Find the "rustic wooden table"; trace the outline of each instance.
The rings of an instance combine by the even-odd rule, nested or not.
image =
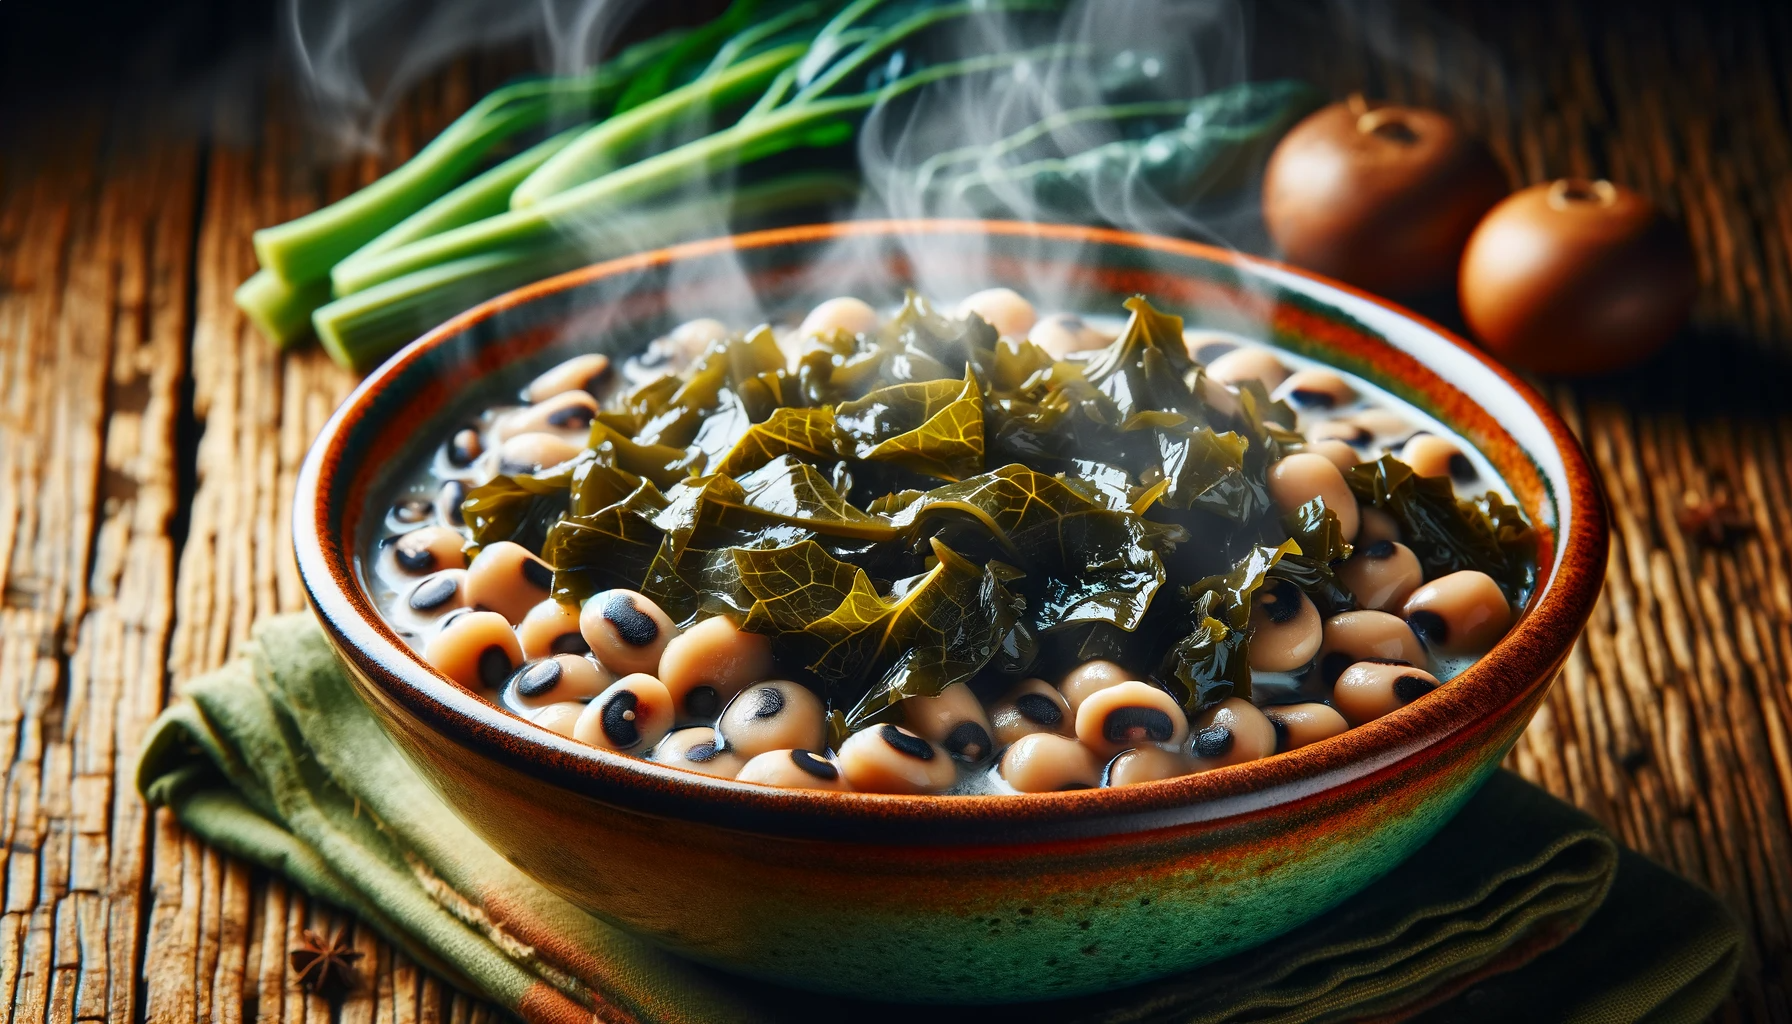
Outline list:
[[[352,921],[197,841],[135,797],[130,768],[143,731],[180,683],[228,659],[258,616],[303,605],[288,553],[287,518],[294,475],[312,435],[353,382],[312,347],[280,355],[252,332],[231,304],[231,290],[253,269],[248,233],[340,194],[409,153],[489,83],[494,70],[465,63],[419,87],[390,122],[385,156],[319,167],[281,83],[269,81],[267,49],[251,49],[210,78],[161,74],[185,58],[177,47],[48,106],[0,105],[0,112],[0,532],[0,762],[7,766],[0,812],[0,1004],[13,1020],[329,1020],[332,1007],[292,986],[284,957],[302,928],[347,928],[364,953],[367,983],[337,1008],[343,1021],[475,1020],[492,1011],[426,976]],[[1515,180],[1602,173],[1639,187],[1679,212],[1695,240],[1705,291],[1694,326],[1649,367],[1621,378],[1550,389],[1588,444],[1612,498],[1616,530],[1607,589],[1586,637],[1509,763],[1519,772],[1596,815],[1628,844],[1719,893],[1747,925],[1752,952],[1722,1020],[1792,1019],[1792,487],[1792,137],[1792,10],[1498,5],[1462,2],[1448,9],[1352,4],[1263,10],[1253,29],[1259,71],[1297,73],[1332,88],[1452,109],[1490,139]],[[1733,508],[1733,530],[1706,538],[1686,518],[1688,502]]]

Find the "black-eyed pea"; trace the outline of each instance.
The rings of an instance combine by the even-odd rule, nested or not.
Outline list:
[[[1293,750],[1342,733],[1350,727],[1347,721],[1335,708],[1321,703],[1298,704],[1272,706],[1262,710],[1276,732],[1278,753]]]
[[[584,451],[583,447],[557,434],[540,431],[532,431],[511,436],[500,444],[498,450],[498,469],[500,473],[513,475],[537,472],[570,461]]]
[[[1257,346],[1244,346],[1220,356],[1206,366],[1208,376],[1223,383],[1236,386],[1246,381],[1257,381],[1268,391],[1274,392],[1289,376],[1288,368],[1268,349]]]
[[[1023,737],[1007,748],[1000,761],[998,770],[1003,780],[1015,790],[1026,793],[1052,792],[1096,788],[1101,784],[1103,763],[1096,754],[1077,740],[1052,733],[1035,733]]]
[[[819,699],[808,689],[796,683],[783,680],[767,680],[744,688],[724,709],[717,727],[724,739],[727,748],[749,759],[769,750],[788,749],[820,750],[824,747],[826,736],[825,711]]]
[[[1335,513],[1345,540],[1354,540],[1360,523],[1358,504],[1339,468],[1325,456],[1311,452],[1301,452],[1281,458],[1269,468],[1267,479],[1270,495],[1284,511],[1293,511],[1316,497],[1321,498],[1328,509]]]
[[[425,661],[462,688],[477,693],[498,689],[523,662],[523,655],[514,630],[502,615],[486,611],[467,611],[456,616],[426,642],[423,653]]]
[[[844,296],[826,300],[809,311],[798,329],[799,336],[807,337],[830,334],[835,331],[843,331],[849,334],[861,334],[870,332],[876,327],[878,318],[875,310],[864,301],[854,297]]]
[[[569,654],[560,654],[529,663],[511,677],[507,696],[509,703],[519,708],[532,709],[563,702],[586,702],[600,695],[615,679],[584,656]]]
[[[727,337],[729,333],[727,325],[713,318],[700,318],[681,323],[666,334],[653,340],[639,359],[642,368],[648,370],[650,378],[666,372],[679,373],[686,369],[706,351],[712,343]]]
[[[1402,447],[1398,458],[1421,476],[1446,477],[1458,483],[1470,483],[1477,479],[1479,474],[1473,463],[1454,442],[1432,434],[1423,433],[1412,436]]]
[[[1103,786],[1117,787],[1177,777],[1192,773],[1195,767],[1187,754],[1180,748],[1173,750],[1162,746],[1148,745],[1123,751],[1112,758],[1103,770]]]
[[[400,525],[409,526],[421,523],[429,519],[433,511],[433,505],[428,501],[414,496],[397,500],[389,511],[388,515],[391,521]]]
[[[551,704],[530,711],[527,716],[528,720],[541,727],[564,737],[572,738],[575,727],[586,706],[584,701],[571,701]]]
[[[1389,444],[1402,441],[1411,436],[1414,430],[1412,424],[1399,414],[1387,409],[1378,407],[1360,410],[1349,417],[1350,421],[1367,431],[1376,439]]]
[[[582,654],[590,652],[590,648],[580,631],[580,611],[577,605],[563,603],[550,598],[531,607],[516,628],[525,654],[530,658],[545,658],[560,654]]]
[[[564,439],[581,441],[588,436],[591,425],[599,411],[596,399],[582,390],[564,392],[505,415],[494,425],[493,432],[497,440],[504,442],[514,437],[537,432],[558,436]]]
[[[1356,398],[1355,390],[1337,374],[1327,370],[1309,369],[1296,372],[1287,377],[1271,396],[1302,410],[1325,411],[1336,409],[1348,404]]]
[[[1444,654],[1472,654],[1487,651],[1508,631],[1512,622],[1511,607],[1497,583],[1487,574],[1474,570],[1461,570],[1435,579],[1414,590],[1403,605],[1402,614],[1431,650]]]
[[[851,788],[866,792],[901,794],[938,793],[950,788],[958,778],[955,763],[942,747],[904,728],[887,723],[871,726],[849,736],[841,745],[836,760],[837,766]]]
[[[671,693],[681,721],[713,722],[727,704],[748,684],[766,678],[772,669],[770,638],[743,631],[727,616],[716,616],[700,622],[669,640],[660,656],[658,676]]]
[[[467,586],[469,602],[476,606],[500,613],[511,623],[520,623],[531,609],[549,597],[553,573],[552,567],[520,545],[509,541],[501,541],[483,547],[468,568]]]
[[[411,616],[422,621],[434,621],[456,610],[469,607],[466,583],[466,570],[453,569],[434,574],[417,583],[406,595],[404,607]]]
[[[1397,611],[1414,591],[1423,583],[1423,569],[1416,555],[1406,545],[1386,540],[1379,540],[1367,544],[1359,543],[1351,556],[1337,570],[1337,578],[1351,593],[1362,608],[1392,612]]]
[[[1335,418],[1321,421],[1312,425],[1306,432],[1311,443],[1316,444],[1322,441],[1331,441],[1340,442],[1354,449],[1366,447],[1374,441],[1374,435],[1352,418]]]
[[[1337,614],[1325,621],[1318,662],[1321,681],[1328,685],[1334,683],[1346,668],[1360,661],[1392,662],[1424,668],[1429,665],[1428,656],[1419,638],[1403,619],[1390,613],[1372,610],[1355,610]]]
[[[1277,740],[1275,728],[1264,714],[1248,701],[1238,698],[1228,698],[1198,714],[1190,726],[1191,735],[1190,752],[1194,771],[1205,771],[1267,757],[1276,752]]]
[[[1342,472],[1347,471],[1357,465],[1362,461],[1356,450],[1348,443],[1342,440],[1332,439],[1313,440],[1305,446],[1304,450],[1324,457]]]
[[[958,306],[958,316],[963,317],[974,312],[998,331],[999,336],[1017,339],[1025,338],[1037,320],[1037,315],[1031,303],[1011,288],[991,288],[969,295]]]
[[[1265,580],[1253,596],[1249,625],[1251,636],[1249,648],[1249,667],[1255,672],[1293,672],[1308,664],[1319,650],[1323,632],[1322,618],[1313,602],[1294,584],[1288,580],[1272,577]]]
[[[480,433],[475,427],[465,426],[455,431],[445,446],[445,456],[448,463],[458,469],[464,469],[471,466],[486,450]]]
[[[465,540],[459,532],[447,526],[428,526],[410,531],[395,538],[389,545],[396,568],[405,574],[419,576],[443,570],[465,568],[467,563],[462,550]]]
[[[652,675],[636,673],[624,677],[611,684],[587,705],[574,727],[573,739],[590,745],[618,751],[639,751],[653,747],[670,731],[674,721],[674,708],[664,685]]]
[[[1003,747],[1018,741],[1021,737],[1040,732],[1048,732],[1068,736],[1074,735],[1074,716],[1064,695],[1042,679],[1029,678],[1017,684],[990,706],[988,713],[995,745]]]
[[[467,488],[464,482],[457,480],[449,480],[443,484],[435,499],[435,511],[440,520],[447,525],[457,527],[465,525],[465,521],[462,506],[467,494]]]
[[[1055,359],[1062,359],[1074,353],[1088,351],[1105,347],[1112,339],[1075,314],[1059,313],[1040,318],[1027,333],[1026,338]]]
[[[1239,348],[1238,342],[1231,336],[1215,331],[1192,328],[1185,328],[1183,332],[1183,341],[1190,358],[1201,364],[1206,365]]]
[[[844,791],[852,788],[836,764],[822,756],[802,749],[768,751],[755,756],[742,767],[736,777],[738,781],[776,787]]]
[[[1070,671],[1059,684],[1059,690],[1065,699],[1073,720],[1082,702],[1094,693],[1112,686],[1134,679],[1134,675],[1114,662],[1098,659],[1083,663]]]
[[[1364,661],[1351,665],[1340,675],[1333,689],[1332,703],[1352,726],[1365,724],[1410,704],[1437,688],[1439,681],[1427,671],[1408,665]]]
[[[981,704],[966,683],[950,684],[934,697],[908,697],[899,704],[904,723],[910,731],[942,746],[953,758],[970,763],[980,762],[993,754],[995,744],[991,735],[991,726]]]
[[[1401,532],[1398,524],[1390,514],[1371,506],[1361,506],[1359,512],[1359,528],[1355,543],[1359,545],[1367,545],[1382,541],[1401,542]]]
[[[602,354],[586,354],[573,357],[549,369],[534,379],[524,390],[524,398],[531,403],[538,403],[567,392],[584,392],[595,396],[600,380],[609,372],[610,358]]]
[[[709,725],[676,729],[669,733],[653,748],[649,758],[655,762],[703,774],[725,778],[735,778],[747,761],[737,753],[727,749],[719,733]]]
[[[599,593],[586,601],[580,613],[580,630],[592,653],[614,673],[657,672],[665,648],[678,631],[667,614],[652,600],[634,591],[617,589]]]
[[[1076,714],[1076,733],[1080,742],[1099,756],[1108,757],[1122,750],[1148,743],[1175,745],[1182,743],[1188,736],[1188,720],[1179,703],[1163,689],[1138,680],[1129,680],[1092,694],[1080,704]]]

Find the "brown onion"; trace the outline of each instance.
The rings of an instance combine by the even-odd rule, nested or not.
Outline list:
[[[1485,347],[1510,365],[1543,373],[1586,374],[1605,372],[1646,358],[1663,345],[1684,322],[1698,289],[1696,268],[1685,232],[1650,201],[1633,190],[1604,181],[1566,179],[1522,189],[1490,211],[1470,239],[1460,270],[1460,297],[1464,318]]]
[[[1408,296],[1435,291],[1452,285],[1461,250],[1480,217],[1507,193],[1506,177],[1486,146],[1447,116],[1431,110],[1398,106],[1369,107],[1358,96],[1321,109],[1295,126],[1279,143],[1265,170],[1262,213],[1271,236],[1289,261],[1381,294]]]

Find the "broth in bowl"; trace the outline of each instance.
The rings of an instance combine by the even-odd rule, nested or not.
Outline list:
[[[707,775],[771,786],[913,794],[1036,792],[1143,783],[1238,764],[1319,742],[1427,697],[1500,640],[1534,588],[1536,537],[1486,460],[1427,416],[1363,380],[1237,335],[1192,330],[1140,297],[1109,315],[1046,311],[1001,288],[973,295],[945,313],[913,293],[895,310],[841,296],[773,325],[688,321],[624,362],[582,354],[518,383],[514,396],[455,426],[402,484],[362,565],[370,591],[393,628],[445,677],[518,716],[574,740]]]

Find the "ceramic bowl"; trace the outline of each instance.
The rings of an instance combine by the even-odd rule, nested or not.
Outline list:
[[[413,343],[368,377],[325,426],[300,475],[293,516],[298,564],[312,605],[367,701],[398,745],[472,828],[518,867],[576,905],[677,952],[726,970],[811,989],[906,1001],[1012,1001],[1110,989],[1188,968],[1256,945],[1327,910],[1399,864],[1445,823],[1500,762],[1542,699],[1594,604],[1606,562],[1606,515],[1595,480],[1568,429],[1534,391],[1466,343],[1400,309],[1351,289],[1283,266],[1184,241],[1083,228],[982,222],[854,222],[772,231],[690,244],[592,266],[507,294],[454,319]],[[945,300],[991,284],[1017,286],[1055,309],[1112,310],[1136,292],[1200,325],[1236,330],[1341,366],[1415,405],[1480,449],[1539,529],[1540,584],[1523,618],[1492,652],[1448,685],[1396,713],[1314,746],[1237,767],[1132,787],[1020,796],[914,797],[781,790],[712,779],[573,743],[506,714],[438,676],[383,622],[363,586],[358,557],[393,490],[393,467],[416,464],[449,423],[574,350],[628,354],[680,319],[712,314],[745,326],[762,310],[785,314],[834,293],[894,301],[911,280]]]

